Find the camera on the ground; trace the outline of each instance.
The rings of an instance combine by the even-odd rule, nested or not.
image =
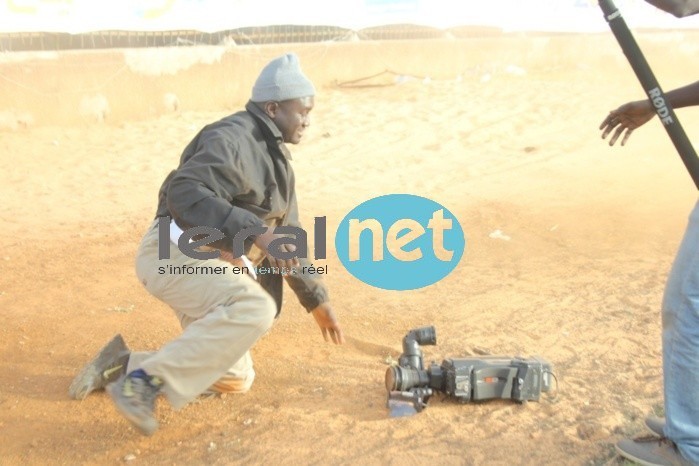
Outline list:
[[[553,374],[552,364],[539,357],[524,358],[520,357],[488,356],[444,359],[440,366],[433,362],[428,368],[424,367],[421,345],[436,345],[436,329],[432,326],[414,329],[407,333],[403,340],[403,352],[399,358],[398,364],[388,368],[385,377],[389,408],[402,402],[410,402],[418,413],[426,406],[428,399],[436,392],[441,392],[453,397],[462,403],[492,399],[510,399],[518,402],[539,401],[542,392],[547,392],[551,389]]]

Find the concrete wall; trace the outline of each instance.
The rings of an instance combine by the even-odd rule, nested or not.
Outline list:
[[[479,79],[487,73],[525,72],[529,76],[545,73],[569,74],[577,79],[598,69],[613,67],[624,73],[619,79],[635,80],[621,51],[611,34],[529,35],[505,35],[463,39],[442,39],[419,41],[366,41],[258,46],[192,47],[27,53],[7,53],[0,56],[0,130],[16,130],[29,125],[117,124],[123,121],[151,118],[176,110],[187,111],[236,110],[246,101],[258,72],[267,61],[287,51],[293,51],[300,55],[303,68],[319,88],[319,94],[344,82],[360,79],[388,70],[400,74],[435,79]],[[660,79],[664,67],[674,67],[679,64],[687,69],[687,83],[699,76],[697,60],[699,31],[638,33],[637,38]],[[363,84],[390,84],[397,77],[393,74],[385,74]],[[667,90],[676,83],[662,83]]]

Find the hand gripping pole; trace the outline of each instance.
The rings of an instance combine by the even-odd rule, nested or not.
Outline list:
[[[696,186],[699,190],[699,159],[683,128],[680,123],[639,47],[619,11],[611,0],[599,0],[599,4],[612,31],[637,77],[653,105],[658,115]]]

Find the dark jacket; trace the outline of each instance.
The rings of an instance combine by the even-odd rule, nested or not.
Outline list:
[[[203,128],[184,150],[179,167],[168,175],[160,189],[157,217],[170,216],[182,227],[203,226],[215,227],[227,236],[213,245],[232,252],[232,238],[242,229],[254,226],[273,225],[287,225],[300,227],[295,191],[294,173],[290,164],[290,154],[277,127],[267,115],[250,101],[244,111],[238,112]],[[287,276],[287,281],[308,312],[328,299],[327,290],[317,276],[301,273]],[[282,277],[278,274],[261,275],[261,283],[277,301],[278,309],[281,308]],[[246,255],[253,247],[253,239],[248,239],[245,244]],[[307,259],[300,258],[301,266],[311,265]]]

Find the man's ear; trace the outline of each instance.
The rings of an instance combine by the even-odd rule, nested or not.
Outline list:
[[[264,110],[267,115],[271,118],[275,118],[277,113],[279,109],[279,103],[275,101],[269,101],[264,103]]]

